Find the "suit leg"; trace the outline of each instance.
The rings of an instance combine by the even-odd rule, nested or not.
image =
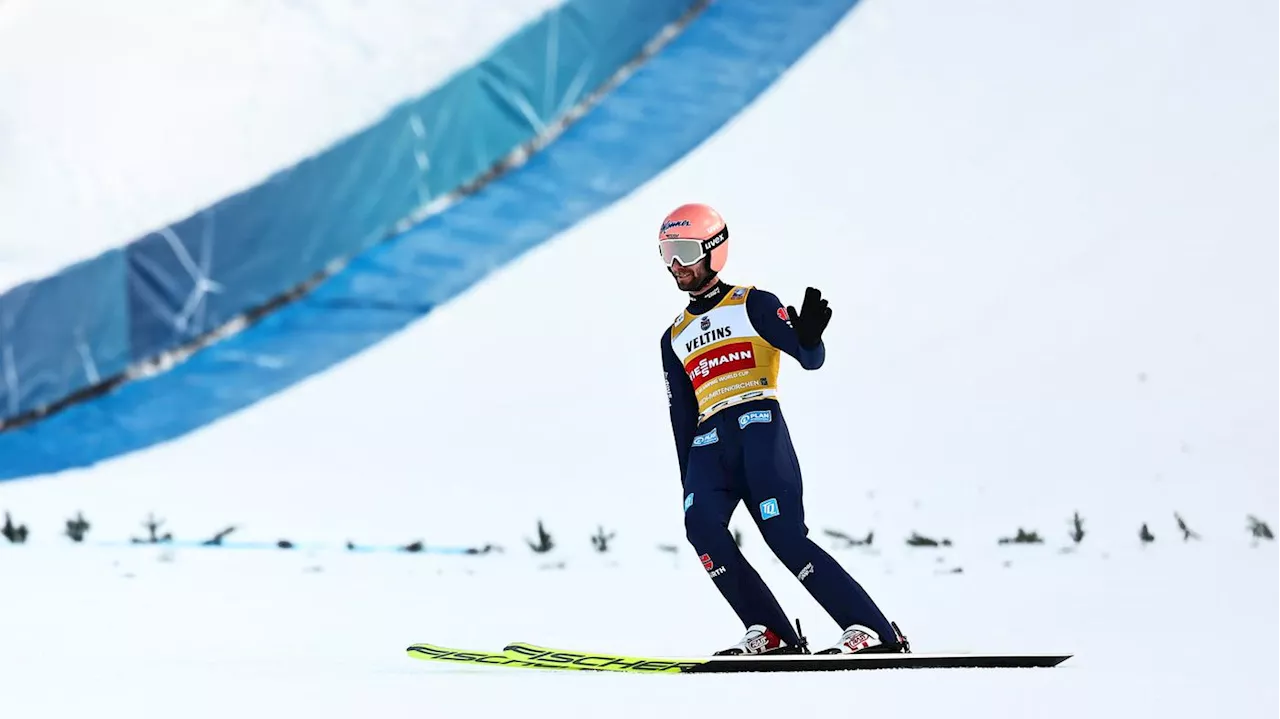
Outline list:
[[[714,445],[692,448],[684,482],[685,527],[687,538],[719,591],[746,627],[756,624],[764,625],[776,633],[786,642],[794,646],[799,640],[778,601],[754,568],[747,562],[734,541],[728,527],[732,513],[742,498],[724,467],[721,447]]]
[[[744,427],[741,434],[749,508],[755,521],[771,550],[842,629],[854,624],[861,624],[874,630],[887,641],[894,638],[895,634],[888,620],[859,583],[851,577],[837,561],[810,539],[804,517],[803,490],[799,464],[783,417],[775,405],[769,421],[757,422]]]

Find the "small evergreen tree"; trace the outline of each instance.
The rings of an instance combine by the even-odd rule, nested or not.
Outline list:
[[[546,529],[542,521],[538,520],[537,527],[538,535],[538,539],[537,543],[527,540],[526,541],[530,547],[535,553],[542,554],[549,552],[555,545],[552,537]]]
[[[78,512],[75,518],[66,520],[66,526],[65,533],[74,543],[79,543],[83,541],[91,525],[86,521],[81,512]]]
[[[1078,511],[1074,513],[1072,520],[1073,529],[1070,536],[1074,544],[1079,544],[1085,535],[1085,532],[1083,528],[1083,521]]]
[[[599,526],[596,534],[591,537],[592,543],[598,553],[606,553],[609,549],[609,542],[615,537],[616,533],[612,531],[607,533],[607,535],[601,524]]]

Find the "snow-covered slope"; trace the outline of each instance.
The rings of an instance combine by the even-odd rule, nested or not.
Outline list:
[[[801,454],[814,522],[904,534],[916,528],[985,541],[1022,523],[1060,534],[1073,510],[1095,518],[1094,530],[1128,539],[1143,521],[1168,524],[1174,510],[1224,533],[1240,532],[1244,515],[1277,506],[1276,315],[1276,90],[1257,4],[1152,3],[1119,9],[1077,4],[1031,9],[1018,3],[928,9],[927,4],[869,2],[858,9],[758,105],[656,181],[478,285],[406,331],[338,368],[180,441],[56,479],[3,487],[4,502],[57,522],[73,505],[128,524],[153,507],[186,526],[239,521],[269,534],[387,536],[426,526],[443,541],[518,536],[537,515],[584,530],[601,521],[654,536],[680,536],[679,491],[657,356],[657,337],[683,303],[653,253],[653,226],[671,206],[694,198],[718,205],[735,230],[727,279],[764,286],[796,303],[807,284],[824,289],[835,308],[826,367],[815,373],[783,368],[784,406]]]
[[[0,291],[114,247],[254,184],[378,119],[393,105],[435,87],[458,70],[475,62],[505,37],[556,4],[556,0],[503,0],[478,3],[402,0],[369,3],[332,0],[268,3],[222,0],[194,3],[141,0],[100,4],[69,0],[10,0],[0,6],[0,260]]]
[[[131,718],[305,715],[326,718],[405,715],[495,717],[499,716],[717,717],[749,703],[751,712],[765,715],[1026,718],[1125,717],[1265,719],[1276,716],[1276,586],[1265,581],[1275,564],[1275,550],[1252,551],[1217,539],[1213,544],[1155,546],[1146,550],[1058,554],[1047,548],[983,559],[950,557],[940,565],[931,551],[892,547],[877,555],[840,552],[908,633],[918,651],[1069,651],[1076,656],[1053,670],[959,670],[728,676],[635,676],[435,666],[405,658],[404,646],[421,641],[490,652],[517,640],[589,650],[694,656],[737,639],[740,630],[696,561],[676,561],[648,550],[567,559],[565,570],[540,571],[529,554],[459,559],[403,556],[251,554],[215,550],[0,552],[8,587],[0,627],[7,651],[0,653],[0,706],[13,715],[41,719],[100,713],[104,706],[128,706]],[[816,646],[831,642],[836,630],[783,569],[761,561],[759,566]],[[1224,644],[1214,651],[1197,651],[1196,642]]]
[[[751,701],[755,711],[921,716],[1275,716],[1277,568],[1274,542],[1251,543],[1243,528],[1249,512],[1275,524],[1277,507],[1277,88],[1274,2],[1023,3],[866,0],[755,106],[664,175],[349,362],[173,443],[51,478],[0,483],[0,506],[34,529],[29,546],[0,552],[8,590],[0,630],[14,653],[0,659],[0,699],[27,716],[57,716],[130,698],[144,717],[286,710],[321,716],[416,713],[654,716],[717,715]],[[666,210],[689,199],[715,203],[735,229],[727,279],[765,287],[796,303],[808,284],[824,289],[834,307],[827,366],[812,374],[784,365],[782,399],[805,473],[810,527],[876,533],[873,549],[838,554],[922,650],[1068,650],[1078,657],[1050,672],[944,672],[676,681],[663,677],[440,672],[402,657],[413,640],[489,649],[514,640],[690,655],[736,640],[740,630],[683,541],[678,486],[656,342],[683,302],[654,256],[653,231]],[[428,546],[499,543],[508,551],[479,557],[61,546],[55,531],[78,510],[92,520],[92,541],[140,535],[139,521],[154,510],[181,539],[202,539],[232,523],[236,539],[385,543],[424,539]],[[835,630],[742,520],[746,551],[816,642],[829,642]],[[543,518],[560,548],[536,558],[522,544]],[[600,525],[618,532],[614,554],[591,555],[587,537]],[[1078,550],[1062,552],[1071,513],[1082,513],[1087,534]],[[911,530],[954,541],[941,551],[905,548]],[[998,546],[1021,526],[1048,537],[1045,546]],[[1176,538],[1175,510],[1204,538],[1187,544]],[[51,647],[74,647],[70,662],[50,660]],[[1137,544],[1143,522],[1157,535],[1150,547]]]

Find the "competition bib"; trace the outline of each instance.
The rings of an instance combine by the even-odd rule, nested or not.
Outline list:
[[[671,343],[676,356],[681,362],[694,390],[698,405],[699,423],[724,408],[738,403],[777,395],[776,385],[780,362],[780,353],[756,333],[746,309],[746,300],[751,288],[735,286],[720,303],[703,315],[692,315],[686,310],[671,328]]]

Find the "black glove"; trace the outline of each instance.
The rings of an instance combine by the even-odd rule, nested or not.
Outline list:
[[[797,313],[793,306],[787,306],[788,315],[792,318],[793,326],[797,333],[799,344],[806,349],[812,349],[818,346],[821,341],[821,337],[829,322],[832,315],[827,300],[821,298],[821,292],[815,288],[809,287],[806,291],[801,313]]]

